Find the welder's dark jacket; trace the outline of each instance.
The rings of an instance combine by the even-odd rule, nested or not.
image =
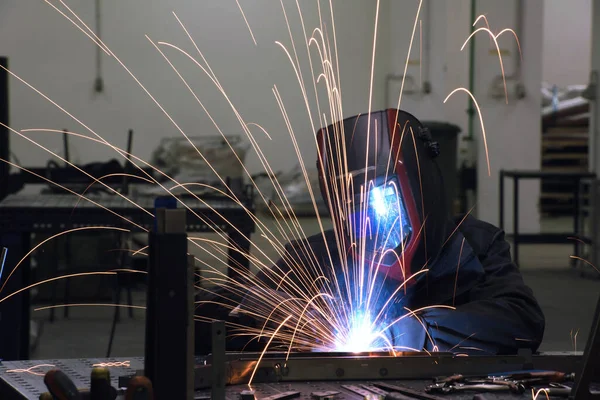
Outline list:
[[[418,315],[426,324],[431,341],[421,325],[414,324],[411,342],[433,351],[433,342],[436,350],[475,354],[514,354],[521,348],[538,349],[544,333],[545,321],[543,313],[530,288],[526,286],[516,265],[512,262],[509,245],[505,240],[503,231],[471,216],[467,216],[426,273],[421,274],[410,290],[409,301],[404,305],[413,310],[426,306],[441,304],[457,307],[455,309],[443,308],[430,309]],[[323,235],[319,234],[307,239],[315,255],[323,257],[323,262],[330,262]],[[335,236],[331,230],[325,234],[332,257],[337,257]],[[298,257],[306,251],[294,251],[292,243],[286,247],[290,257]],[[452,232],[463,218],[459,217],[451,223],[448,232]],[[280,260],[277,265],[285,272],[287,264]],[[300,258],[297,265],[307,265]],[[404,331],[409,324],[403,326]]]
[[[427,331],[412,317],[413,322],[391,328],[391,336],[394,345],[471,354],[513,354],[523,347],[536,351],[541,343],[545,326],[545,318],[530,288],[526,286],[516,265],[512,262],[509,244],[505,241],[504,232],[494,226],[469,216],[463,220],[462,216],[449,223],[449,233],[459,226],[427,273],[420,274],[416,282],[409,290],[406,302],[393,305],[403,314],[405,306],[412,310],[431,305],[450,305],[456,309],[438,308],[430,309],[417,315],[426,325]],[[321,258],[323,265],[331,261],[338,263],[335,237],[333,231],[326,231],[325,235],[333,260],[329,258],[322,233],[307,239],[314,254]],[[214,303],[205,304],[197,309],[197,314],[217,319],[230,319],[229,308],[219,306],[225,297],[216,295]],[[208,354],[210,350],[210,330],[207,324],[197,324],[196,354]],[[306,266],[308,261],[302,259],[307,250],[303,247],[295,249],[299,244],[294,242],[286,246],[288,261],[295,258],[293,264]],[[247,338],[229,340],[228,347],[232,350],[257,350],[261,347],[257,343],[249,344]],[[287,272],[289,264],[280,259],[275,266],[282,272]],[[243,299],[227,295],[233,307]],[[267,283],[263,272],[256,276]],[[253,324],[249,320],[242,325]]]

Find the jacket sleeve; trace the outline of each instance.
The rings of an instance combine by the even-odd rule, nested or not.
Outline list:
[[[461,299],[456,301],[456,309],[432,309],[422,315],[428,324],[428,329],[432,340],[428,340],[426,347],[432,351],[435,343],[435,350],[458,352],[472,354],[514,354],[521,348],[528,348],[535,352],[541,343],[545,326],[545,317],[530,288],[526,286],[516,265],[512,262],[509,244],[505,241],[503,231],[497,231],[487,249],[479,257],[485,272],[483,279]]]

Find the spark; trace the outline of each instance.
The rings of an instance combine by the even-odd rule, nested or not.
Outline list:
[[[108,55],[110,56],[110,54],[107,50],[102,44],[102,43],[97,40],[93,37],[74,21],[62,11],[48,0],[44,0],[45,2],[53,8],[64,17],[68,20],[75,26],[91,40],[98,46]]]
[[[545,388],[539,389],[536,392],[534,388],[531,389],[532,393],[532,400],[537,400],[537,397],[542,393],[545,395],[547,400],[550,400],[549,391],[549,390]]]
[[[53,368],[56,365],[49,364],[39,364],[26,369],[15,369],[7,370],[6,373],[27,373],[38,376],[43,376],[46,374],[39,372],[33,370],[40,368],[45,367]]]
[[[573,240],[577,241],[582,244],[585,245],[587,245],[587,243],[580,238],[572,236],[567,237],[568,240]]]
[[[256,47],[257,43],[249,23],[239,2],[239,0],[236,0],[236,2],[240,11],[247,26],[250,34],[255,45]]]
[[[579,330],[576,331],[574,335],[573,330],[573,328],[570,333],[572,343],[574,350],[575,354],[577,351],[577,335],[578,337]]]
[[[2,278],[3,275],[4,267],[7,255],[8,250],[6,247],[2,247],[2,252],[0,256],[0,283]]]
[[[5,285],[13,274],[22,263],[26,259],[36,250],[43,245],[49,241],[61,236],[74,232],[93,230],[112,230],[124,232],[130,232],[130,230],[122,228],[110,227],[81,227],[79,228],[75,228],[63,231],[53,235],[46,239],[42,241],[31,249],[25,256],[24,255],[15,266],[0,289],[0,293],[4,289]],[[7,298],[0,300],[1,302]]]
[[[488,176],[491,176],[491,168],[490,164],[488,148],[487,143],[487,137],[485,132],[485,128],[482,115],[481,110],[478,103],[472,93],[467,89],[463,87],[460,87],[455,89],[445,98],[444,103],[446,103],[451,96],[458,91],[462,91],[468,94],[473,101],[477,110],[479,118],[483,136],[484,141],[484,145],[488,170]]]
[[[517,44],[519,53],[522,61],[522,52],[520,42],[518,38],[518,36],[514,30],[509,28],[505,28],[495,35],[496,39],[502,35],[503,33],[508,32],[512,33],[514,37]],[[491,30],[491,28],[488,20],[486,16],[482,14],[480,15],[479,15],[475,21],[472,26],[476,26],[479,20],[483,19],[488,30]],[[491,37],[489,42],[493,43],[493,39]]]
[[[292,316],[293,315],[289,315],[277,328],[271,336],[271,337],[266,345],[264,350],[261,353],[257,361],[256,366],[252,373],[248,383],[249,388],[252,383],[254,377],[260,363],[262,359],[273,339],[278,332]]]
[[[460,261],[462,257],[462,253],[465,241],[465,239],[463,236],[459,253],[459,257],[456,270],[456,274],[454,287],[453,302],[453,306],[454,304],[456,295],[458,279],[460,263]]]
[[[476,333],[472,333],[472,334],[462,340],[451,348],[448,350],[450,351],[454,350],[456,348],[460,348],[460,346],[463,342],[468,340],[472,337],[476,335]]]
[[[326,256],[330,263],[317,258],[292,207],[250,128],[255,126],[271,141],[271,137],[263,126],[255,122],[245,122],[221,84],[217,76],[178,16],[172,13],[200,55],[201,61],[178,46],[146,37],[169,64],[201,107],[232,150],[232,146],[199,98],[165,53],[167,47],[185,55],[207,76],[227,101],[256,153],[282,204],[282,208],[270,204],[259,189],[259,194],[276,220],[276,229],[271,230],[236,197],[235,193],[209,185],[177,182],[166,174],[140,159],[112,145],[48,97],[18,77],[26,85],[93,134],[95,138],[82,135],[77,136],[108,146],[129,161],[135,160],[148,166],[175,184],[169,189],[134,163],[147,177],[127,175],[159,186],[171,195],[174,189],[180,187],[221,218],[238,233],[244,234],[208,203],[192,193],[187,187],[199,185],[232,200],[246,212],[289,270],[285,270],[273,262],[262,249],[256,248],[260,254],[244,254],[249,264],[265,270],[261,279],[238,264],[230,267],[244,279],[239,281],[232,279],[212,263],[199,260],[206,268],[208,276],[201,276],[202,283],[212,284],[225,291],[227,296],[205,286],[198,289],[216,296],[211,300],[201,300],[196,304],[216,304],[264,321],[259,328],[251,328],[232,323],[227,324],[234,329],[233,335],[257,338],[270,337],[250,378],[250,385],[267,348],[286,348],[289,355],[292,350],[345,349],[360,351],[373,348],[395,350],[385,335],[387,329],[404,318],[415,318],[426,331],[425,321],[417,313],[433,308],[454,308],[449,306],[435,305],[411,311],[390,323],[384,313],[409,281],[428,271],[425,267],[408,277],[403,261],[403,282],[391,296],[382,299],[375,280],[382,260],[372,260],[368,266],[364,262],[365,239],[358,244],[355,237],[347,249],[338,226],[352,227],[351,212],[364,212],[364,206],[351,203],[350,198],[356,188],[364,196],[373,191],[372,182],[355,182],[347,163],[344,128],[335,122],[343,118],[338,52],[332,1],[329,6],[333,31],[333,46],[330,42],[330,32],[326,29],[320,5],[317,1],[320,26],[308,37],[298,0],[296,4],[302,26],[318,112],[313,115],[299,57],[286,9],[281,4],[292,47],[291,52],[279,41],[274,44],[284,50],[298,81],[313,132],[316,121],[325,126],[330,119],[334,125],[335,139],[329,149],[316,148],[320,159],[325,159],[344,173],[343,179],[333,182],[333,192],[326,185],[326,195],[330,209],[341,209],[334,222],[335,248],[326,242]],[[168,112],[125,65],[64,2],[59,1],[75,16],[75,20],[55,7],[58,11],[121,65],[182,135],[186,138],[227,189],[226,183]],[[296,135],[278,87],[273,84],[272,92],[291,139],[317,218],[322,236],[326,238],[314,193]],[[230,252],[243,253],[233,245],[203,238],[189,237],[190,241],[216,260]],[[380,1],[376,6],[369,92],[369,113],[371,112]],[[223,228],[214,226],[213,221],[193,211],[178,197],[178,201],[223,239],[227,239]],[[50,308],[84,306],[146,308],[119,304],[86,304],[80,303],[37,308],[36,311]],[[250,300],[243,310],[228,303],[230,295],[249,295]],[[422,22],[419,18],[421,0],[413,29],[405,70],[405,75],[418,21],[422,56]],[[329,100],[328,110],[320,108],[317,84],[322,84]],[[279,239],[298,239],[290,253]],[[310,47],[315,46],[320,59],[314,58],[321,70],[314,70]],[[146,273],[128,269],[114,269],[108,272],[88,274],[115,274],[119,272]],[[256,46],[256,40],[240,3],[236,1]],[[358,253],[360,260],[350,266],[351,249]],[[339,252],[340,269],[334,268],[332,254]],[[417,237],[424,236],[426,215],[417,233]],[[37,285],[54,280],[83,275],[73,274],[36,283]],[[111,174],[94,180],[83,193],[93,184],[99,184]],[[343,155],[333,159],[333,145]],[[364,229],[376,229],[370,221],[365,221]],[[210,321],[209,317],[197,316],[197,321]],[[398,104],[400,108],[404,83],[403,79]],[[376,122],[374,126],[376,148],[378,127]],[[139,255],[146,247],[131,252]],[[391,251],[400,261],[404,257]],[[370,117],[367,135],[371,135]],[[72,191],[80,199],[90,200]],[[238,156],[245,173],[250,175]],[[295,260],[303,256],[302,265]],[[276,217],[287,217],[282,223]],[[388,234],[383,240],[391,240]],[[269,283],[277,288],[274,292]]]
[[[116,272],[86,272],[84,273],[77,273],[64,275],[57,277],[46,279],[37,283],[31,284],[12,293],[0,299],[0,303],[1,303],[14,296],[20,293],[28,290],[34,287],[39,286],[46,283],[63,279],[78,277],[86,276],[111,275],[116,275]]]
[[[489,28],[489,24],[487,24],[487,18],[486,20],[487,28],[478,28],[470,34],[463,44],[460,50],[463,51],[464,48],[474,35],[481,31],[487,32],[490,37],[493,41],[498,54],[503,81],[506,103],[508,105],[508,92],[506,83],[506,79],[502,56],[499,45],[497,40],[499,36],[507,32],[511,32],[515,38],[517,42],[519,53],[522,60],[522,53],[520,43],[518,38],[516,34],[512,29],[508,28],[504,29],[495,35]]]
[[[113,269],[108,272],[117,272],[132,273],[147,274],[147,271],[143,271],[139,270],[124,268],[116,268],[118,269]]]
[[[81,194],[83,195],[96,183],[101,181],[107,178],[119,176],[124,177],[138,179],[150,184],[155,183],[151,180],[134,174],[124,173],[110,173],[112,174],[107,174],[100,177],[96,180],[88,185],[85,190]],[[112,193],[118,193],[117,190],[109,186]],[[77,201],[76,206],[75,204],[74,209],[77,207],[81,199],[81,196]],[[144,209],[144,211],[150,215],[152,215],[152,213]]]
[[[488,29],[490,29],[489,21],[488,21],[487,17],[483,14],[482,14],[477,17],[472,26],[476,26],[480,19],[483,19],[485,24]]]
[[[134,256],[141,253],[142,252],[147,249],[148,249],[149,246],[145,246],[135,251],[132,255]],[[141,254],[148,255],[144,253],[143,253]]]
[[[124,367],[128,368],[131,366],[129,360],[125,360],[127,361],[115,362],[109,362],[93,364],[92,367],[107,367],[105,368],[112,367]]]
[[[409,61],[415,34],[416,29],[423,1],[424,0],[420,0],[419,3],[412,32],[404,68],[398,102],[397,109],[401,109],[400,108],[402,97],[408,66]],[[399,117],[397,112],[394,127],[397,126],[398,122],[397,118]]]
[[[574,255],[570,255],[572,256],[568,256],[572,259],[576,259],[585,263],[593,268],[596,272],[600,273],[600,269],[599,269],[593,264],[589,261],[581,257]]]
[[[184,188],[188,194],[205,205],[209,207],[212,211],[216,211],[207,203],[185,188],[189,185],[201,185],[216,191],[233,201],[244,209],[259,225],[264,229],[265,227],[257,217],[250,213],[246,206],[236,198],[213,186],[209,185],[193,183],[194,184],[181,184],[168,175],[163,172],[159,169],[139,158],[115,146],[111,145],[109,146],[119,153],[134,159],[153,169],[155,172],[177,184],[172,188],[180,187]],[[77,133],[73,132],[68,133],[73,136],[86,139],[104,145],[108,145],[105,141]],[[15,164],[9,163],[9,164],[22,169],[60,187],[69,192],[78,196],[81,195],[51,181],[46,178],[33,173]],[[206,224],[210,224],[210,221],[208,221],[189,208],[185,203],[182,203],[192,214]],[[35,131],[44,131],[55,132],[63,134],[63,131],[48,129],[35,129]],[[168,189],[155,180],[152,180],[168,193],[171,193]],[[226,221],[231,227],[239,233],[241,233],[237,227],[229,221]],[[121,218],[125,218],[118,214],[100,205],[108,211]],[[221,238],[226,239],[219,231],[214,231],[221,236]],[[139,169],[145,174],[150,177],[143,169]],[[126,219],[126,221],[133,223],[133,222]],[[181,203],[181,199],[176,199]],[[34,130],[25,130],[29,132]],[[144,227],[140,227],[145,231]],[[139,168],[135,163],[134,165]]]
[[[372,56],[370,81],[369,92],[368,115],[367,136],[370,134],[371,118],[370,118],[372,106],[372,96],[374,76],[375,62],[376,49],[377,35],[379,14],[379,10],[380,0],[377,0],[376,7],[375,21]]]
[[[119,195],[123,199],[136,207],[149,213],[133,201],[125,196],[117,192],[112,188],[75,165],[45,147],[41,145],[19,132],[0,122],[0,126],[2,126],[52,155],[90,178],[95,182],[101,183],[101,185]],[[27,172],[43,180],[73,194],[90,202],[121,218],[143,230],[145,230],[142,226],[138,225],[124,217],[119,215],[113,211],[81,195],[66,187],[56,183],[47,178],[33,172],[28,169],[12,163],[9,160],[0,160],[10,165]],[[115,146],[109,145],[113,147]]]

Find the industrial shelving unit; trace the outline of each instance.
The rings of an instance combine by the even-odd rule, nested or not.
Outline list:
[[[587,123],[574,124],[562,123],[546,127],[542,134],[541,158],[542,162],[541,168],[542,172],[588,172],[588,128]],[[564,181],[557,181],[550,179],[543,179],[541,183],[540,204],[540,210],[543,215],[552,216],[570,215],[574,207],[574,189],[573,184]],[[589,203],[589,196],[587,188],[582,187],[580,198],[580,204],[584,211]]]

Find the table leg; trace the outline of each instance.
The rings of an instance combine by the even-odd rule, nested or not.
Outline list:
[[[250,238],[251,232],[244,232],[240,233],[236,231],[229,232],[229,246],[231,247],[228,251],[228,262],[229,266],[228,271],[228,277],[232,279],[236,280],[245,273],[249,272],[250,265],[249,258],[251,243]]]
[[[514,261],[517,266],[519,266],[519,248],[518,250],[519,242],[518,220],[519,216],[518,208],[519,206],[519,178],[515,176],[513,182],[514,187],[513,192],[513,247]]]
[[[25,291],[0,303],[0,351],[0,358],[6,360],[25,360],[29,358],[30,313],[30,291]],[[7,281],[7,279],[16,265],[29,249],[30,245],[30,234],[12,233],[7,233],[0,235],[0,245],[9,248],[0,285],[6,285],[0,294],[1,299],[27,286],[30,279],[30,270],[29,259],[25,259]]]

